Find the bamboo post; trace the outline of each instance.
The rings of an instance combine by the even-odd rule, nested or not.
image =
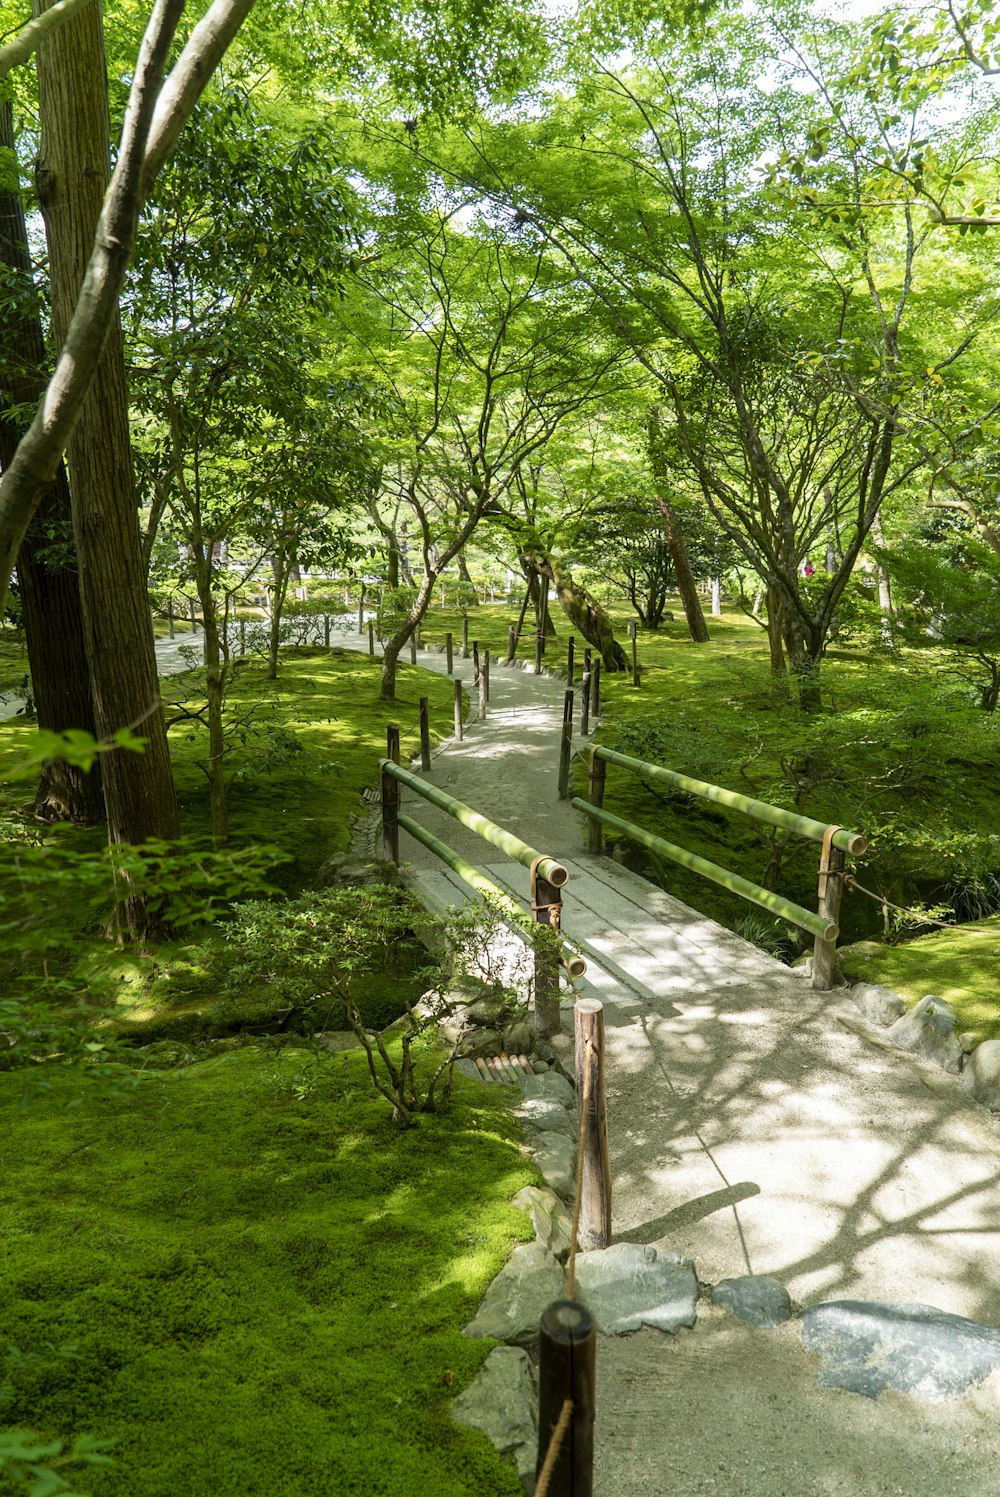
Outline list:
[[[591,749],[588,766],[588,792],[590,804],[599,809],[603,809],[606,775],[606,761],[598,755],[597,750]],[[603,831],[601,822],[595,818],[588,818],[588,853],[599,856],[603,849]]]
[[[431,767],[430,732],[429,717],[429,699],[423,695],[419,700],[419,722],[421,767],[422,771],[429,771]]]
[[[604,1060],[604,1035],[603,1004],[596,999],[578,998],[574,1006],[576,1074],[576,1087],[579,1115],[578,1124],[584,1136],[581,1179],[578,1183],[580,1193],[579,1250],[586,1251],[608,1247],[611,1233],[611,1176],[608,1145]]]
[[[535,661],[534,668],[536,674],[540,674],[542,669],[543,639],[541,632],[536,632],[535,639]]]
[[[595,720],[600,716],[601,659],[598,655],[593,664],[591,687],[591,705],[593,716]]]
[[[358,633],[363,635],[364,629],[364,615],[365,587],[362,582],[359,599],[358,610]]]
[[[172,597],[168,597],[167,603],[168,636],[172,641],[175,637],[175,627],[173,605]]]
[[[546,1039],[560,1031],[559,985],[560,964],[557,945],[544,939],[535,942],[533,962],[534,992],[534,1028],[541,1038]],[[536,925],[549,927],[558,934],[561,917],[561,889],[541,876],[538,859],[531,864],[530,879],[532,920]]]
[[[469,659],[469,636],[468,632],[469,628],[467,614],[462,619],[462,659]]]
[[[445,637],[446,665],[446,671],[449,676],[453,675],[453,667],[454,663],[453,654],[453,637],[451,632],[446,632]]]
[[[416,632],[410,634],[409,647],[410,661],[412,665],[416,665],[417,661],[417,647]]]
[[[570,794],[573,726],[572,721],[574,694],[572,690],[566,690],[564,697],[564,710],[561,730],[558,781],[558,799],[568,799]]]
[[[374,625],[374,621],[369,619],[367,628],[368,634],[368,652],[371,657],[375,657]]]
[[[488,649],[484,651],[482,662],[482,671],[484,679],[485,693],[485,697],[488,704],[490,697],[490,653]]]
[[[839,924],[839,915],[843,886],[843,872],[846,861],[845,851],[831,844],[831,837],[836,828],[831,827],[822,845],[818,894],[818,913],[829,920],[835,926]],[[811,987],[817,991],[828,991],[835,985],[837,968],[836,957],[836,936],[831,939],[817,934],[815,938],[812,964]]]
[[[461,742],[464,736],[463,727],[463,688],[460,680],[454,680],[454,733],[457,740]]]
[[[589,735],[590,729],[589,721],[591,696],[591,671],[588,663],[584,668],[581,683],[582,706],[581,711],[581,735],[585,737]]]
[[[593,1433],[595,1413],[596,1329],[590,1311],[574,1300],[560,1300],[549,1305],[540,1318],[539,1363],[539,1437],[536,1480],[541,1471],[555,1430],[567,1400],[572,1402],[572,1414],[553,1467],[547,1497],[593,1497]]]
[[[517,632],[514,625],[509,625],[508,630],[507,663],[511,663],[515,660],[518,640]]]
[[[566,677],[568,686],[572,687],[574,683],[575,656],[575,636],[571,635],[568,640],[567,649],[567,672]]]

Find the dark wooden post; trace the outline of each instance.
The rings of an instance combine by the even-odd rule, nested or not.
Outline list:
[[[457,740],[462,741],[464,736],[463,727],[463,688],[460,680],[455,680],[454,685],[454,733]]]
[[[545,653],[547,642],[547,635],[549,612],[549,581],[541,576],[540,583],[542,588],[541,595],[540,623],[539,630],[543,654]]]
[[[449,676],[453,675],[453,637],[451,632],[446,632],[445,637],[446,665],[446,669]]]
[[[196,627],[196,604],[194,598],[189,598],[189,614],[191,631],[193,632]]]
[[[568,1429],[563,1436],[550,1478],[547,1497],[593,1497],[593,1433],[595,1413],[596,1329],[590,1312],[576,1301],[562,1300],[551,1303],[541,1316],[539,1350],[539,1438],[536,1479],[541,1472],[555,1430],[567,1399],[573,1406]]]
[[[634,620],[629,620],[627,627],[631,643],[632,665],[632,681],[634,687],[638,687],[640,683],[637,656],[637,637],[636,624]]]
[[[365,592],[365,586],[362,582],[359,599],[358,610],[358,633],[363,635],[364,629],[364,614]]]
[[[374,658],[375,652],[374,627],[374,621],[369,619],[367,627],[368,631],[368,651],[370,656]]]
[[[431,767],[430,733],[429,718],[429,699],[423,695],[419,700],[419,720],[421,767],[422,771],[428,771]]]
[[[574,683],[575,657],[575,636],[570,635],[567,646],[567,673],[566,677],[568,686],[572,687]]]
[[[590,729],[589,721],[591,693],[591,672],[588,663],[584,669],[581,682],[582,707],[581,712],[581,735],[585,737],[589,735]]]
[[[480,667],[477,659],[475,663],[476,669],[476,679],[478,686],[478,711],[480,720],[484,721],[487,716],[488,697],[486,675]],[[478,648],[475,653],[478,655]]]
[[[510,625],[508,629],[507,663],[511,663],[515,660],[518,640],[517,631],[514,625]]]
[[[611,1177],[608,1146],[604,1061],[603,1003],[593,999],[578,998],[574,1006],[576,1070],[578,1121],[584,1132],[583,1167],[579,1186],[581,1202],[578,1245],[581,1251],[604,1248],[609,1245],[611,1232]]]
[[[241,618],[239,622],[240,632],[240,646],[241,654],[245,654],[246,646],[246,622],[245,618]]]
[[[469,654],[468,618],[465,614],[462,621],[462,659],[469,659]]]
[[[833,828],[822,845],[819,884],[818,913],[836,926],[839,918],[846,853],[828,843]],[[814,943],[811,984],[814,991],[829,991],[836,981],[836,934],[831,940],[817,934]]]
[[[593,663],[591,687],[591,706],[593,715],[596,721],[600,714],[601,660],[598,656]]]
[[[488,704],[490,697],[490,653],[488,649],[484,651],[482,662],[482,670],[484,681],[485,697]]]
[[[173,605],[172,597],[168,597],[167,602],[168,635],[171,640],[175,638],[175,629]]]
[[[398,828],[399,784],[383,764],[381,772],[381,786],[383,858],[398,864],[399,858],[399,832]],[[398,724],[387,724],[387,762],[399,764],[400,740],[400,729]]]
[[[591,749],[588,767],[588,793],[590,803],[599,809],[603,807],[606,773],[606,761],[598,756],[597,750]],[[595,855],[600,855],[603,847],[602,827],[600,822],[594,819],[588,818],[588,852]]]
[[[568,799],[570,795],[573,726],[572,721],[574,694],[572,690],[566,690],[564,697],[564,710],[561,730],[558,781],[558,795],[560,799]]]
[[[559,953],[554,943],[545,940],[536,942],[533,959],[534,997],[534,1028],[541,1038],[546,1039],[560,1030],[559,988],[560,966]],[[561,896],[559,887],[550,883],[539,875],[536,864],[531,864],[530,879],[532,919],[535,924],[559,931],[561,920]]]
[[[329,647],[330,643],[331,623],[329,615],[325,614],[323,619],[324,633],[324,643],[325,647]]]
[[[479,644],[477,639],[472,642],[471,652],[473,662],[474,680],[478,683],[480,672],[480,665]]]

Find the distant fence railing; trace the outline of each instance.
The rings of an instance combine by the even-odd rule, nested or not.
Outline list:
[[[398,864],[400,828],[433,853],[466,883],[497,906],[515,930],[523,929],[528,912],[508,893],[399,808],[399,787],[403,785],[530,870],[530,923],[561,931],[561,890],[570,875],[563,864],[533,848],[512,833],[399,764],[399,727],[390,724],[387,731],[387,758],[380,760],[383,856]],[[571,977],[581,977],[586,970],[586,961],[564,941],[553,944],[536,941],[533,952],[534,974],[535,1028],[543,1038],[560,1031],[559,968],[561,962]]]
[[[860,833],[803,816],[744,795],[617,752],[598,745],[591,750],[588,775],[588,801],[575,796],[570,803],[590,819],[588,851],[601,853],[603,828],[617,831],[653,852],[679,864],[814,935],[811,982],[814,990],[827,991],[834,985],[839,914],[847,855],[860,856],[867,848],[867,839]],[[788,899],[603,809],[607,764],[621,766],[653,784],[663,784],[699,799],[715,802],[754,819],[821,844],[817,910],[816,914]]]

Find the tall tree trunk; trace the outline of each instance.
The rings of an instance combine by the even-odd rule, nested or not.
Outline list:
[[[116,318],[79,423],[67,449],[87,655],[90,667],[96,729],[106,739],[129,726],[147,740],[145,753],[106,753],[102,767],[111,843],[138,843],[150,837],[176,838],[179,827],[159,691],[140,540],[131,449],[121,327]],[[38,50],[40,136],[37,181],[50,255],[53,339],[62,346],[89,256],[109,174],[109,122],[101,8],[95,2],[52,33]],[[133,894],[121,909],[124,929],[137,936],[146,932],[147,920],[142,898]],[[36,14],[49,8],[49,0],[33,0]]]
[[[694,643],[707,643],[711,639],[692,572],[683,530],[671,500],[667,463],[663,448],[658,411],[655,406],[649,413],[647,425],[647,449],[651,466],[657,502],[663,522],[664,533],[673,564],[678,590],[691,638]]]
[[[57,476],[39,507],[18,554],[17,571],[38,727],[57,732],[78,729],[94,734],[95,728],[84,642],[79,583],[74,558],[64,555],[41,561],[37,554],[49,539],[49,532],[70,534],[70,500],[64,465],[60,465]],[[3,369],[6,402],[0,413],[0,467],[7,469],[22,433],[15,407],[36,405],[45,388],[45,353],[37,300],[31,280],[31,264],[21,192],[14,187],[0,193],[0,259],[16,277],[7,305],[12,308],[4,320],[0,365]],[[100,820],[105,812],[98,761],[89,773],[58,760],[44,768],[34,803],[35,814],[45,819],[88,823]],[[0,149],[7,149],[14,164],[13,110],[9,101],[0,103]]]
[[[784,649],[783,611],[780,595],[776,587],[772,585],[766,587],[767,627],[771,672],[776,675],[785,675],[787,668]]]
[[[625,651],[614,637],[612,620],[592,595],[575,581],[554,557],[539,550],[534,550],[527,554],[535,570],[545,583],[550,582],[555,586],[558,600],[573,625],[588,643],[601,654],[604,666],[609,672],[624,671],[629,668]]]
[[[209,784],[213,845],[219,848],[228,841],[228,815],[226,807],[224,709],[228,668],[228,649],[224,648],[219,622],[217,605],[212,589],[213,574],[212,547],[198,542],[195,549],[196,584],[203,617],[209,752],[206,772]]]
[[[888,650],[893,650],[895,646],[893,623],[893,608],[889,576],[880,558],[876,557],[875,565],[878,588],[880,616],[880,629],[882,644]],[[870,535],[877,548],[882,549],[885,543],[880,514],[876,514],[870,529]]]

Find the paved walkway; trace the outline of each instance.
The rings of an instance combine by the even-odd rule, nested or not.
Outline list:
[[[751,1273],[777,1276],[802,1305],[835,1298],[919,1302],[1000,1327],[1000,1127],[942,1072],[932,1090],[909,1063],[868,1044],[836,1020],[851,1004],[845,993],[813,994],[806,979],[608,859],[584,853],[582,819],[556,796],[557,758],[564,682],[494,666],[488,716],[437,752],[428,779],[571,867],[564,895],[564,929],[589,960],[581,991],[605,1003],[609,1124],[613,1179],[613,1240],[649,1244],[692,1257],[703,1282]],[[752,1331],[709,1310],[697,1329],[674,1340],[651,1331],[601,1344],[596,1491],[621,1497],[662,1492],[777,1493],[1000,1493],[1000,1385],[958,1400],[945,1418],[941,1406],[883,1394],[875,1419],[867,1400],[821,1387],[795,1333]],[[527,873],[411,792],[403,793],[408,812],[504,886],[527,897]],[[437,903],[461,903],[466,887],[404,833],[401,850],[418,885]],[[740,1430],[766,1465],[750,1480],[734,1432]],[[789,1420],[816,1421],[822,1451],[789,1429]],[[686,1450],[682,1482],[669,1479],[670,1450]],[[422,651],[420,664],[443,672],[443,657]],[[456,662],[456,672],[471,687],[471,662]],[[684,1393],[702,1390],[697,1409]],[[994,1413],[985,1425],[982,1399]]]

